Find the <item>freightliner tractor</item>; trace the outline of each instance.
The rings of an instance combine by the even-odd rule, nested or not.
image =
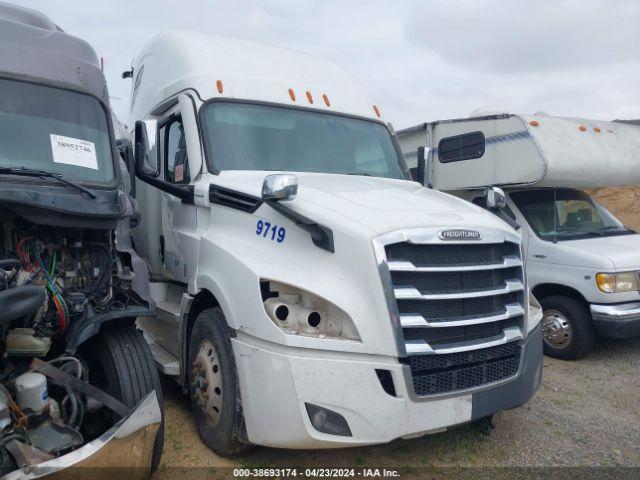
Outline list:
[[[190,397],[202,440],[223,456],[241,451],[253,444],[291,448],[323,448],[374,444],[421,435],[490,416],[499,411],[524,405],[538,389],[542,372],[541,312],[525,281],[520,236],[502,220],[469,202],[424,188],[410,178],[395,135],[360,85],[331,62],[285,49],[186,31],[172,31],[153,38],[123,75],[132,79],[129,127],[132,131],[140,222],[134,231],[134,247],[149,264],[158,316],[138,319],[162,372],[175,378]]]
[[[97,55],[87,43],[64,32],[41,13],[0,2],[0,476],[5,480],[40,478],[146,478],[157,465],[162,451],[161,392],[156,366],[148,346],[135,326],[136,317],[152,313],[147,265],[131,250],[129,228],[136,218],[133,199],[127,194],[129,177],[117,150],[107,88]]]

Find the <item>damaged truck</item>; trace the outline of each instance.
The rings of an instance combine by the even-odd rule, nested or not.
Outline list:
[[[130,477],[147,477],[158,464],[162,449],[162,396],[152,353],[134,323],[137,316],[151,314],[147,265],[131,250],[129,229],[136,219],[134,204],[127,193],[128,176],[117,151],[107,88],[98,56],[86,42],[67,34],[41,13],[0,2],[0,477],[8,479],[45,477],[76,478],[114,474],[115,468],[132,467]]]

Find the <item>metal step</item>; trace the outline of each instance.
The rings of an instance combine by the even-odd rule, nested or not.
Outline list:
[[[144,337],[148,344],[158,367],[159,371],[170,376],[180,376],[180,369],[179,360],[167,350],[157,343],[155,342],[146,335]]]

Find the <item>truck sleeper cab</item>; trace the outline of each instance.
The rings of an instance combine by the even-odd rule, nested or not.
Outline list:
[[[36,11],[0,2],[0,377],[0,478],[79,478],[98,474],[108,476],[114,469],[130,478],[147,478],[159,464],[163,444],[162,397],[158,374],[148,346],[134,324],[138,315],[150,315],[152,308],[146,264],[131,248],[129,227],[136,214],[122,161],[118,154],[106,83],[96,51],[84,41],[62,31],[51,19]]]
[[[538,388],[541,376],[541,312],[528,292],[523,270],[520,237],[499,219],[457,198],[431,191],[409,180],[396,140],[358,83],[327,62],[295,52],[243,41],[181,31],[164,33],[151,41],[133,62],[131,126],[135,125],[134,144],[140,224],[133,233],[136,249],[147,261],[156,280],[152,287],[159,318],[139,318],[161,371],[175,377],[190,395],[201,439],[219,454],[233,454],[252,444],[291,448],[324,448],[382,443],[436,431],[524,404]]]
[[[638,284],[640,265],[640,236],[625,226],[601,205],[581,189],[633,185],[640,183],[636,154],[640,141],[640,128],[634,125],[594,120],[565,118],[544,115],[479,114],[466,119],[446,120],[420,125],[398,132],[406,160],[416,169],[416,147],[426,147],[425,167],[427,184],[438,190],[447,191],[486,208],[485,187],[503,186],[506,196],[506,209],[493,211],[511,220],[522,235],[529,286],[543,307],[544,317],[541,324],[545,340],[545,354],[564,359],[576,359],[585,355],[592,349],[598,336],[619,339],[640,336],[640,290]]]

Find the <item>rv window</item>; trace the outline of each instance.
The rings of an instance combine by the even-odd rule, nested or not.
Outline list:
[[[483,133],[478,131],[441,139],[438,146],[438,158],[441,163],[447,163],[473,159],[479,158],[483,156],[485,151],[485,138]]]
[[[510,197],[531,227],[542,240],[569,240],[581,238],[618,235],[631,233],[614,216],[587,194],[578,190],[566,189],[536,189],[527,191],[511,192]]]

